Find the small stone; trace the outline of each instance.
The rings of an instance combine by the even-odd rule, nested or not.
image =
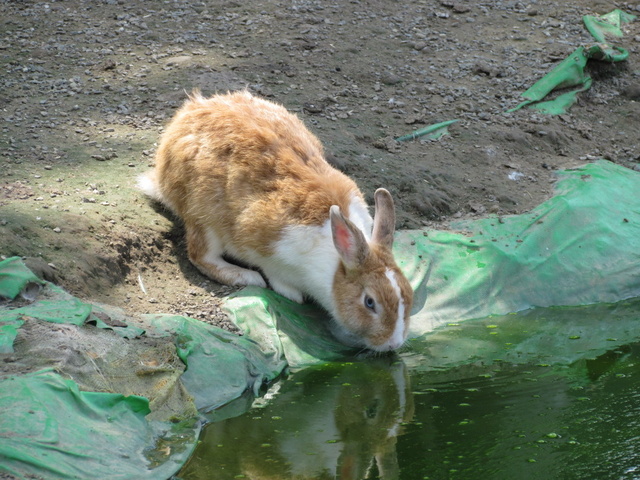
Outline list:
[[[165,60],[165,64],[168,66],[174,65],[177,66],[184,65],[188,63],[192,60],[192,56],[188,55],[180,55],[182,56],[177,56],[169,58]]]
[[[468,204],[471,211],[478,214],[482,214],[482,213],[486,212],[486,208],[481,204],[477,202],[469,202]]]
[[[388,85],[396,85],[402,82],[402,81],[401,77],[390,72],[384,72],[381,76],[380,80],[383,84]]]
[[[622,91],[622,95],[627,98],[634,101],[640,101],[640,84],[634,84],[630,85]]]
[[[53,232],[57,233],[61,233],[61,229],[59,227],[55,227],[54,229],[53,227]]]
[[[455,4],[453,7],[453,11],[456,13],[466,13],[470,11],[470,9],[468,6],[460,4]]]
[[[378,139],[373,142],[373,146],[376,148],[386,150],[392,153],[395,153],[401,151],[401,148],[398,142],[392,137],[388,136],[383,138]]]
[[[308,102],[303,104],[303,109],[307,112],[313,114],[321,113],[324,110],[325,106],[321,104],[317,103]]]

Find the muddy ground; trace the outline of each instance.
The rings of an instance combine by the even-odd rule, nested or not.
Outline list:
[[[231,291],[201,276],[187,261],[181,229],[166,213],[150,204],[135,188],[135,177],[150,168],[160,132],[187,93],[197,87],[205,94],[245,88],[294,110],[323,142],[331,162],[354,178],[370,200],[375,187],[384,186],[394,194],[398,210],[398,228],[446,227],[453,218],[524,213],[553,193],[554,171],[603,157],[632,169],[640,163],[640,20],[624,26],[625,35],[618,43],[631,52],[628,61],[614,64],[590,63],[594,84],[565,115],[550,117],[528,110],[504,113],[521,102],[519,95],[579,46],[593,41],[581,22],[584,14],[603,14],[617,7],[640,16],[640,3],[602,1],[420,0],[402,3],[379,0],[323,1],[319,0],[257,1],[112,0],[0,1],[0,255],[22,255],[33,268],[81,298],[113,304],[134,313],[167,312],[183,314],[231,328],[219,310],[220,299]],[[459,119],[440,140],[420,140],[398,143],[392,139],[432,123]]]

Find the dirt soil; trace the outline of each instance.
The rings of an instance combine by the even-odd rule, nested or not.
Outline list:
[[[294,110],[323,142],[331,162],[356,180],[370,202],[375,188],[385,186],[396,198],[399,228],[446,228],[450,219],[523,213],[552,195],[555,170],[573,167],[601,157],[636,170],[640,161],[640,20],[626,25],[619,43],[631,53],[627,61],[614,64],[589,63],[594,84],[564,116],[546,116],[529,109],[504,113],[520,103],[520,95],[580,45],[594,42],[581,21],[584,14],[604,14],[617,7],[640,16],[640,4],[597,0],[542,0],[527,2],[507,0],[417,0],[412,2],[291,0],[255,1],[117,0],[0,0],[0,255],[22,255],[33,269],[81,298],[111,304],[136,313],[167,312],[187,315],[233,329],[220,310],[220,300],[232,290],[205,278],[187,261],[182,228],[165,212],[152,206],[135,188],[135,177],[150,168],[161,130],[191,90],[198,87],[205,95],[245,88]],[[393,139],[430,124],[459,118],[442,139],[397,142]]]

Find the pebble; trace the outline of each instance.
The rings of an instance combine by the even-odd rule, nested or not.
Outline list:
[[[634,101],[640,101],[640,84],[637,83],[635,84],[630,85],[622,91],[622,95],[627,98]]]
[[[388,85],[396,85],[402,82],[402,78],[395,74],[390,72],[385,72],[381,74],[380,79],[383,84]]]

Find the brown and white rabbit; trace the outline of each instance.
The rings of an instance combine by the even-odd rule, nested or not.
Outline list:
[[[186,231],[188,254],[192,263],[207,276],[223,284],[266,286],[265,277],[274,291],[301,304],[306,296],[314,299],[334,317],[332,330],[343,343],[379,351],[392,350],[402,346],[407,336],[413,294],[409,283],[395,263],[391,250],[395,226],[394,203],[388,191],[380,188],[375,193],[375,221],[371,218],[362,194],[354,182],[325,162],[322,144],[297,117],[281,106],[242,91],[205,98],[195,91],[178,111],[162,136],[155,160],[155,169],[140,178],[139,186],[149,196],[163,203],[183,220]],[[226,262],[224,255],[259,268],[262,273]]]

